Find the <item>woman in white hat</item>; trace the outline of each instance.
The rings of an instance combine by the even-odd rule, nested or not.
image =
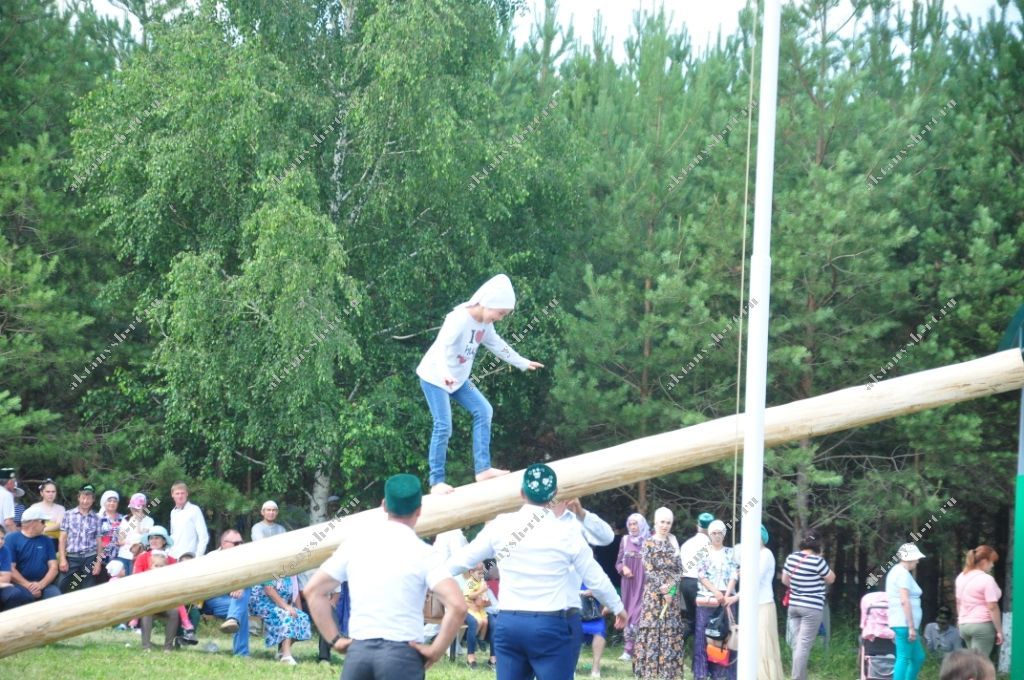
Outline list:
[[[719,606],[730,608],[734,615],[736,611],[734,605],[737,601],[736,586],[738,578],[738,563],[735,557],[734,549],[724,545],[727,529],[723,521],[714,519],[708,527],[709,544],[698,553],[698,584],[696,624],[693,665],[694,677],[698,680],[704,680],[708,678],[734,680],[736,676],[735,651],[721,650],[721,658],[717,660],[708,656],[708,643],[705,633],[709,622]]]
[[[153,568],[153,559],[157,554],[160,558],[160,564],[169,565],[176,563],[176,559],[166,553],[166,549],[172,546],[174,542],[163,526],[157,525],[141,537],[141,543],[147,549],[136,557],[133,567],[133,574],[140,574]],[[165,612],[167,623],[165,631],[164,651],[171,651],[174,646],[174,641],[181,622],[180,607],[172,607]],[[151,649],[151,637],[153,626],[153,616],[149,615],[139,618],[141,630],[141,643],[142,649],[147,651]]]
[[[886,576],[885,589],[888,599],[888,625],[895,632],[896,658],[892,680],[917,680],[919,672],[925,661],[925,652],[920,640],[919,629],[922,623],[921,595],[922,591],[911,573],[916,567],[920,559],[925,557],[914,543],[906,543],[897,552],[900,562],[892,567]]]
[[[509,471],[491,467],[490,447],[492,407],[470,378],[474,359],[481,345],[485,346],[496,356],[521,370],[536,370],[544,364],[526,359],[513,350],[495,331],[493,324],[508,315],[515,306],[516,297],[508,276],[499,274],[485,283],[471,298],[448,313],[437,337],[422,359],[416,371],[433,419],[433,427],[428,455],[430,470],[429,481],[432,493],[450,493],[454,489],[445,482],[445,467],[447,448],[451,432],[451,400],[455,401],[473,415],[473,456],[476,482],[508,473]]]

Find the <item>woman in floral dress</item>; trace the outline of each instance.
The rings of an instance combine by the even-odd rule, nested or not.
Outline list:
[[[639,678],[672,680],[683,677],[684,659],[684,624],[677,594],[682,580],[682,566],[679,559],[677,542],[670,532],[674,520],[671,511],[663,507],[655,512],[655,533],[644,543],[643,554],[644,582],[642,613],[637,626],[633,657],[634,674]]]
[[[253,588],[250,604],[250,608],[255,615],[263,619],[265,645],[269,648],[280,645],[281,661],[292,666],[297,664],[291,653],[292,642],[311,639],[311,622],[309,616],[300,609],[298,590],[293,576],[285,578],[269,581]]]

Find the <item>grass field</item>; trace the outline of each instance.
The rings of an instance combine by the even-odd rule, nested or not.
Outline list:
[[[342,660],[336,654],[330,666],[318,664],[316,639],[294,645],[294,654],[299,666],[285,666],[274,659],[274,650],[265,650],[261,638],[253,637],[251,645],[252,658],[245,660],[231,657],[231,637],[220,634],[213,625],[202,624],[199,633],[201,644],[166,654],[157,648],[147,653],[141,652],[138,634],[107,629],[21,653],[0,661],[1,677],[22,680],[107,680],[113,678],[141,678],[159,680],[182,680],[220,678],[255,680],[283,678],[319,679],[338,678]],[[857,666],[856,638],[853,630],[836,632],[829,655],[819,643],[812,655],[810,666],[812,680],[854,680],[859,677]],[[495,675],[486,669],[471,671],[465,666],[465,657],[460,657],[456,663],[444,660],[428,671],[428,680],[473,680]],[[616,679],[633,678],[630,664],[616,660],[623,651],[620,644],[609,647],[602,663],[602,677]],[[590,647],[584,647],[576,677],[589,678],[591,660]],[[932,657],[921,673],[921,678],[938,678],[938,662]],[[220,651],[213,653],[203,650],[210,641],[216,644]],[[152,639],[162,641],[162,631],[159,623]],[[784,668],[788,671],[788,650],[784,646]],[[693,679],[688,666],[685,678]]]

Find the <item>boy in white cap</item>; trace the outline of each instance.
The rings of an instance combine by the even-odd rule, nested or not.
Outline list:
[[[490,446],[492,407],[470,379],[475,356],[482,344],[496,356],[521,370],[543,369],[543,364],[526,359],[513,350],[495,331],[493,324],[510,314],[517,300],[509,277],[501,273],[485,283],[471,298],[448,313],[437,337],[422,359],[416,371],[433,419],[433,427],[428,456],[430,469],[429,483],[432,493],[449,493],[454,489],[445,482],[445,465],[448,442],[451,434],[451,400],[455,401],[473,415],[473,455],[476,481],[482,481],[509,472],[491,466]]]
[[[284,533],[286,533],[285,527],[275,522],[279,512],[279,508],[275,501],[271,500],[266,500],[261,508],[261,515],[263,519],[252,527],[251,532],[251,538],[253,542]]]

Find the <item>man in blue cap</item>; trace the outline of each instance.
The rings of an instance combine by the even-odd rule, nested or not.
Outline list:
[[[706,555],[707,547],[710,542],[708,534],[708,527],[715,519],[711,513],[704,512],[699,515],[697,523],[697,532],[682,544],[679,553],[683,568],[682,597],[685,608],[684,619],[687,623],[684,633],[684,644],[687,636],[694,634],[696,609],[696,598],[699,586],[697,578],[697,567],[702,557]]]
[[[387,479],[382,507],[387,514],[387,521],[370,523],[342,544],[310,579],[303,591],[312,617],[323,637],[336,652],[347,653],[341,680],[419,680],[425,677],[425,670],[439,659],[449,647],[466,615],[467,605],[460,589],[431,548],[417,537],[414,528],[420,515],[422,490],[420,480],[413,475],[399,474]],[[430,645],[423,644],[423,608],[428,588],[433,591],[446,609],[439,633]],[[342,636],[332,612],[330,596],[340,584],[347,581],[352,605],[347,637]]]
[[[579,580],[583,581],[600,602],[616,614],[615,627],[620,630],[626,626],[627,615],[621,600],[575,524],[559,521],[548,507],[557,493],[557,476],[548,465],[533,464],[524,473],[521,494],[525,502],[519,511],[500,515],[482,530],[471,543],[455,552],[447,564],[450,574],[462,573],[486,559],[496,557],[501,573],[500,609],[492,639],[497,660],[497,677],[502,680],[528,680],[532,678],[573,678],[582,640],[579,607],[565,607],[568,601],[579,602]],[[570,583],[565,576],[573,568],[579,578]]]

